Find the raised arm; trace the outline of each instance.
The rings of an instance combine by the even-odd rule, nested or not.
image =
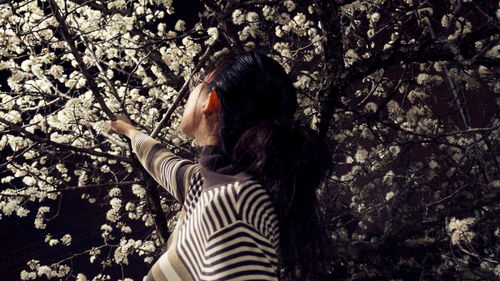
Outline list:
[[[150,137],[146,134],[138,130],[131,124],[127,118],[122,115],[116,115],[117,120],[110,123],[110,130],[116,133],[124,135],[131,139],[133,151],[137,156],[140,162],[152,177],[173,196],[180,202],[183,203],[188,190],[190,180],[199,169],[198,165],[189,160],[180,158],[169,150],[158,141]]]

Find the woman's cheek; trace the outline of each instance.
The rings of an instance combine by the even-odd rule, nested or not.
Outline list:
[[[189,115],[186,108],[186,110],[184,112],[178,129],[182,132],[189,137],[192,137],[191,131],[188,125],[188,124],[192,123],[189,119]]]

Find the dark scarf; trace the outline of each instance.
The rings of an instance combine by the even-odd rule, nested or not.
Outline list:
[[[231,159],[222,152],[222,148],[217,145],[206,145],[201,148],[199,162],[201,166],[200,172],[203,178],[203,189],[210,189],[238,181],[242,182],[252,178],[247,173],[236,170],[231,164]]]

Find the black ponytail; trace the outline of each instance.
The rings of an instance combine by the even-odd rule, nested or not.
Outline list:
[[[328,239],[324,230],[317,202],[316,191],[330,166],[330,154],[327,147],[312,129],[295,125],[294,116],[297,106],[296,92],[288,75],[276,61],[259,52],[252,51],[239,54],[224,55],[215,65],[215,69],[211,71],[210,86],[215,89],[221,103],[221,110],[219,126],[219,134],[223,151],[232,161],[233,167],[254,176],[269,192],[278,216],[280,232],[279,275],[281,280],[322,280],[325,257],[325,244]]]
[[[278,215],[280,230],[280,256],[279,269],[281,273],[281,280],[323,280],[327,272],[321,272],[328,267],[324,265],[328,252],[324,251],[327,242],[326,233],[318,207],[316,193],[316,188],[325,175],[330,165],[330,158],[327,145],[320,140],[314,131],[303,127],[283,125],[275,121],[267,121],[259,124],[249,129],[241,136],[233,150],[232,160],[233,166],[239,170],[245,171],[259,180],[261,184],[267,188]]]

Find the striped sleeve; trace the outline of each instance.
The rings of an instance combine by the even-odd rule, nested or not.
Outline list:
[[[143,166],[153,178],[175,198],[180,202],[183,203],[187,194],[190,180],[199,168],[199,165],[189,160],[180,158],[162,145],[160,142],[141,132],[135,135],[135,136],[132,140],[132,147],[134,152]]]
[[[263,236],[252,226],[240,220],[238,220],[217,231],[210,236],[207,241],[203,264],[205,268],[202,270],[203,280],[278,280],[276,272],[277,262],[276,252],[273,246],[267,238]]]

